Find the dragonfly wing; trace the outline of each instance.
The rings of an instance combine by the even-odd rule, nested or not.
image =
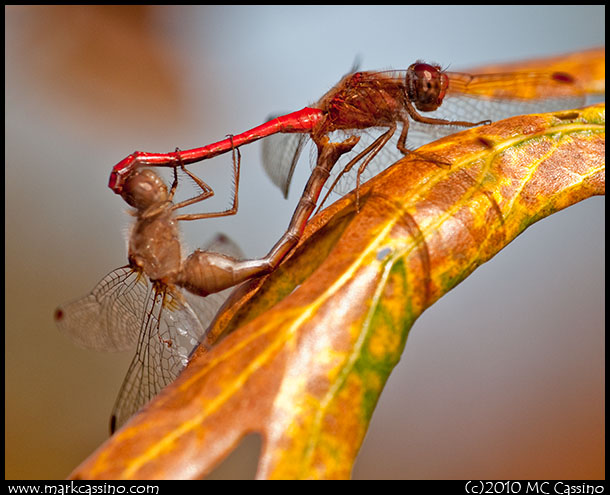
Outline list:
[[[512,99],[498,99],[490,100],[483,98],[460,95],[445,99],[437,111],[421,113],[425,116],[449,120],[465,120],[471,122],[477,122],[485,120],[497,121],[518,115],[558,111],[580,107],[586,103],[585,99],[581,94],[568,97],[557,97],[538,100]],[[452,125],[432,125],[416,121],[409,117],[409,129],[406,143],[408,149],[415,150],[426,144],[466,129],[465,127]],[[369,164],[362,176],[363,182],[368,179],[404,156],[397,148],[398,139],[403,126],[400,124],[392,138]],[[383,129],[370,128],[359,134],[363,137],[352,153],[356,153],[374,139]],[[349,173],[339,182],[337,192],[344,192],[349,186],[355,186],[355,173]]]
[[[183,289],[182,294],[198,318],[203,329],[205,330],[199,338],[199,342],[201,342],[210,324],[223,304],[235,287],[230,287],[222,291],[210,294],[204,297],[193,294]],[[225,234],[217,233],[211,241],[203,245],[200,250],[207,252],[212,252],[225,255],[237,260],[245,259],[245,255],[238,245]],[[191,349],[194,350],[196,346]]]
[[[198,296],[187,291],[183,291],[184,296],[199,319],[203,328],[207,330],[210,324],[235,287],[231,287],[222,291],[210,294],[204,297]],[[213,252],[229,256],[237,260],[244,260],[246,256],[237,244],[225,234],[218,233],[212,240],[201,247],[200,249],[207,252]]]
[[[133,348],[138,340],[142,308],[148,292],[148,279],[130,267],[121,267],[107,274],[87,296],[59,307],[54,314],[59,330],[80,346],[96,350],[111,351],[120,351]]]
[[[203,337],[205,326],[185,298],[182,291],[171,286],[157,288],[152,285],[142,306],[141,319],[139,326],[139,338],[136,352],[122,385],[113,410],[111,420],[111,432],[119,427],[145,404],[154,397],[166,386],[173,381],[187,364],[189,355]]]
[[[427,117],[475,122],[486,120],[495,121],[519,115],[567,110],[586,105],[586,95],[575,79],[568,75],[560,77],[558,73],[548,72],[521,72],[473,75],[451,72],[446,72],[450,79],[447,96],[436,111],[425,113]],[[429,134],[434,140],[457,131],[460,127],[448,126],[434,126],[426,132],[426,125],[418,122],[414,125],[414,131]],[[414,136],[412,144],[417,146],[425,143],[416,141]]]
[[[226,255],[238,259],[244,259],[245,257],[244,253],[236,243],[226,235],[218,232],[212,240],[200,248],[200,250],[208,252],[213,252]]]
[[[308,134],[296,133],[279,133],[268,136],[262,142],[263,166],[267,174],[273,183],[281,189],[285,199],[288,195],[289,188],[295,167],[305,142],[308,138]]]
[[[442,105],[436,111],[423,113],[424,116],[449,120],[465,120],[471,122],[476,122],[486,120],[496,121],[519,115],[558,111],[582,107],[586,102],[586,98],[582,96],[558,97],[535,100],[513,99],[499,99],[489,100],[484,98],[459,95],[445,99]],[[407,144],[410,149],[415,149],[434,140],[447,136],[465,129],[464,127],[449,125],[432,125],[411,120],[407,140]]]
[[[447,95],[464,94],[470,96],[476,96],[484,98],[535,101],[544,100],[550,98],[563,97],[584,96],[586,92],[576,78],[569,74],[559,72],[541,71],[524,71],[518,72],[483,73],[474,75],[454,72],[446,72],[450,82],[447,91]]]
[[[186,365],[191,354],[202,340],[209,325],[233,288],[203,297],[198,296],[174,286],[167,286],[157,289],[151,283],[149,289],[141,303],[140,320],[136,328],[140,329],[137,350],[123,383],[113,410],[111,421],[111,431],[119,427],[145,404],[176,378]],[[245,257],[236,243],[223,234],[217,234],[210,242],[201,247],[201,250],[222,253],[238,259]]]

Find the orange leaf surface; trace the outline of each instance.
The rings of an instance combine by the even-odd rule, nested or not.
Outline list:
[[[348,478],[383,386],[401,355],[411,326],[422,312],[499,251],[534,222],[586,198],[605,193],[605,106],[601,104],[580,110],[522,116],[461,132],[420,148],[421,155],[407,157],[360,187],[360,210],[357,214],[352,192],[310,220],[299,246],[274,273],[238,288],[217,318],[207,344],[217,343],[209,352],[200,347],[181,376],[104,444],[70,475],[76,478],[200,478],[210,472],[247,433],[258,432],[264,437],[257,478]],[[439,167],[438,162],[451,162],[451,167]]]

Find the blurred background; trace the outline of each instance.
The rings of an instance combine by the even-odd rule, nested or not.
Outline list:
[[[111,166],[134,150],[162,152],[198,147],[262,123],[270,112],[299,109],[323,96],[360,57],[362,69],[404,68],[419,58],[457,69],[575,51],[605,44],[605,6],[440,7],[209,7],[97,7],[9,6],[5,8],[5,269],[5,467],[7,479],[63,478],[107,437],[109,414],[132,355],[98,353],[81,349],[60,335],[52,319],[55,306],[88,293],[107,272],[126,263],[127,206],[106,187]],[[353,471],[354,478],[604,478],[605,198],[597,196],[540,221],[423,314],[412,329],[402,360],[391,376],[374,415]],[[249,257],[263,256],[285,229],[310,171],[304,162],[297,168],[288,200],[266,179],[260,161],[260,143],[243,148],[239,215],[184,225],[184,238],[192,250],[220,230],[235,240]],[[191,168],[215,188],[216,197],[204,204],[207,211],[230,205],[230,154]],[[248,441],[212,475],[221,478],[253,477],[260,443]]]

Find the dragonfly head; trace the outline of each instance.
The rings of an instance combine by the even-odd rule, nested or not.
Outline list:
[[[168,192],[167,187],[161,178],[153,171],[149,169],[136,169],[126,177],[120,194],[127,203],[141,212],[153,205],[162,203],[168,200]]]
[[[413,102],[417,109],[424,112],[434,111],[441,105],[449,84],[449,80],[446,74],[442,71],[440,66],[432,65],[419,61],[410,66],[407,71],[406,80],[407,89],[409,100]]]

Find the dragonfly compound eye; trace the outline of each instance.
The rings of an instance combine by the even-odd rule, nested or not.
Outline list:
[[[448,77],[441,71],[439,66],[434,66],[424,63],[415,63],[410,68],[411,79],[410,83],[411,94],[414,103],[418,110],[423,111],[431,111],[435,110],[441,105],[448,86]]]

